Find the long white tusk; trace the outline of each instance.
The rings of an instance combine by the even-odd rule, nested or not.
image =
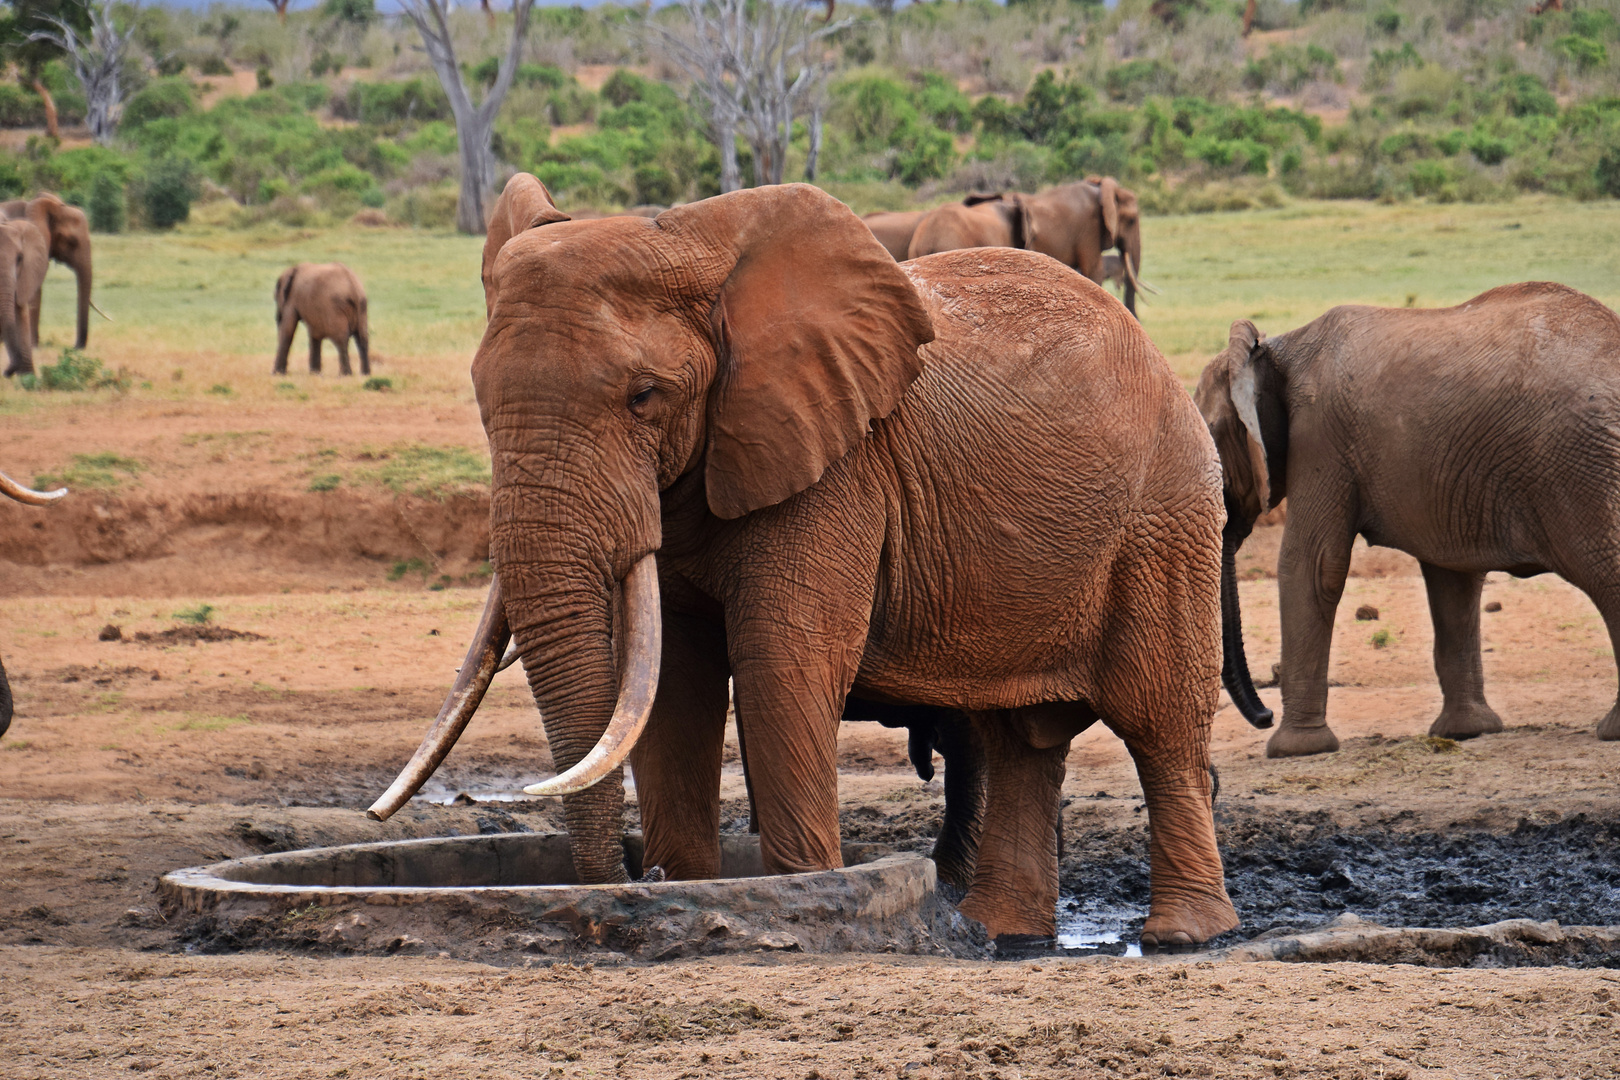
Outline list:
[[[497,670],[497,665],[511,637],[498,575],[491,586],[485,609],[457,678],[438,715],[410,760],[391,786],[366,812],[372,820],[386,820],[412,797],[441,764],[475,713]]]
[[[1131,282],[1138,290],[1147,292],[1157,295],[1161,295],[1160,290],[1141,280],[1138,276],[1128,252],[1123,257],[1123,262]]]
[[[106,320],[109,321],[114,321],[112,317],[108,315],[104,312],[91,300],[88,305]]]
[[[53,502],[68,494],[66,487],[47,492],[36,491],[26,487],[0,472],[0,492],[17,501],[30,505],[45,505]]]
[[[505,670],[520,658],[521,654],[514,644],[498,664],[496,668],[497,673]]]
[[[623,624],[627,642],[627,657],[616,706],[606,729],[595,746],[582,760],[558,776],[523,788],[526,794],[540,796],[565,795],[586,790],[618,768],[628,756],[647,723],[656,694],[660,670],[662,624],[655,556],[648,555],[635,564],[622,581]]]

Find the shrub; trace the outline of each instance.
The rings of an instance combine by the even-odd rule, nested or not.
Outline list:
[[[193,165],[189,158],[169,157],[158,160],[149,167],[145,179],[143,197],[145,223],[149,228],[168,229],[189,219],[191,204],[197,193],[197,181]]]
[[[1595,179],[1599,190],[1612,197],[1620,198],[1620,143],[1615,143],[1605,149],[1600,157],[1595,170]]]
[[[1466,144],[1475,159],[1486,165],[1498,165],[1512,153],[1512,145],[1504,138],[1481,131],[1475,131],[1469,135]]]
[[[1554,50],[1572,61],[1579,71],[1586,72],[1606,65],[1608,60],[1606,47],[1600,42],[1579,34],[1572,34],[1557,39],[1554,44]]]
[[[125,105],[121,123],[127,127],[138,127],[158,118],[185,116],[196,111],[197,105],[189,82],[181,78],[157,78],[131,97]]]
[[[378,392],[390,392],[394,389],[392,380],[385,377],[374,376],[366,379],[362,385],[362,390]]]
[[[260,91],[264,91],[271,88],[275,85],[275,81],[268,66],[261,64],[256,71],[256,78],[257,86]]]
[[[37,94],[9,82],[0,83],[0,127],[14,128],[40,126],[44,121],[43,103]]]
[[[210,54],[203,59],[199,66],[200,75],[209,76],[231,76],[235,71],[228,62],[221,56]]]
[[[30,390],[61,391],[79,391],[99,389],[113,389],[121,392],[129,390],[132,381],[122,369],[115,373],[106,371],[99,359],[87,356],[77,348],[63,349],[56,364],[41,367],[36,375],[21,375],[22,386]]]
[[[1450,174],[1444,163],[1434,160],[1424,160],[1414,164],[1409,173],[1409,178],[1414,194],[1421,196],[1438,195],[1451,180]]]
[[[1501,99],[1511,114],[1516,117],[1539,115],[1555,116],[1558,112],[1558,105],[1554,96],[1536,76],[1522,72],[1504,78],[1500,84]]]
[[[109,172],[98,173],[92,182],[87,207],[91,230],[107,234],[123,232],[126,217],[124,184]]]
[[[215,610],[213,606],[203,602],[194,608],[174,612],[172,616],[175,620],[200,626],[206,624],[210,621]]]

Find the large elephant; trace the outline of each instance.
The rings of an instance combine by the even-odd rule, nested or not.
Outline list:
[[[286,374],[291,344],[299,322],[304,321],[309,340],[309,369],[311,373],[320,373],[322,340],[329,339],[336,345],[342,375],[352,375],[347,343],[352,336],[357,346],[362,374],[370,375],[368,306],[365,292],[357,276],[341,263],[301,263],[283,272],[278,279],[274,292],[278,344],[273,374]]]
[[[862,221],[897,262],[907,260],[911,240],[919,222],[927,215],[928,211],[908,211],[904,212],[875,212],[863,216]]]
[[[1267,744],[1268,757],[1333,752],[1339,743],[1327,724],[1328,666],[1333,624],[1356,536],[1407,552],[1420,561],[1434,627],[1434,659],[1444,701],[1430,734],[1459,739],[1502,730],[1502,722],[1483,696],[1479,601],[1486,571],[1503,571],[1522,577],[1553,571],[1581,589],[1596,603],[1620,652],[1620,562],[1613,544],[1620,531],[1620,440],[1620,318],[1590,297],[1557,284],[1529,283],[1495,288],[1457,307],[1429,310],[1343,306],[1298,329],[1268,340],[1247,319],[1232,323],[1228,347],[1204,370],[1195,396],[1223,460],[1228,519],[1224,549],[1225,681],[1234,703],[1259,727],[1272,719],[1255,694],[1243,655],[1233,556],[1258,516],[1287,497],[1289,510],[1279,560],[1283,720]],[[1619,704],[1597,724],[1599,739],[1620,739]]]
[[[7,220],[29,220],[47,240],[50,258],[66,266],[75,273],[77,281],[77,302],[75,347],[81,349],[87,346],[89,312],[92,306],[93,267],[89,223],[83,210],[65,203],[54,194],[43,193],[30,200],[11,200],[0,204],[0,216]],[[37,289],[27,301],[31,311],[30,323],[33,343],[37,345],[42,294],[42,289]]]
[[[0,472],[0,493],[20,502],[30,505],[46,505],[68,494],[65,488],[49,492],[35,491],[25,487],[4,474]],[[12,694],[3,664],[0,662],[0,737],[8,731],[14,713]]]
[[[4,343],[8,356],[8,365],[4,373],[6,377],[34,373],[33,346],[37,339],[33,321],[37,313],[37,301],[31,305],[30,298],[38,298],[48,266],[47,244],[44,237],[29,220],[0,220],[0,338]]]
[[[1101,717],[1135,757],[1152,821],[1152,897],[1143,942],[1199,942],[1236,925],[1214,840],[1207,738],[1218,689],[1219,463],[1200,416],[1149,339],[1100,288],[1032,253],[983,249],[897,265],[847,207],[807,184],[749,189],[669,210],[656,218],[566,222],[539,181],[522,173],[509,183],[492,216],[484,263],[492,313],[471,372],[493,461],[490,598],[457,683],[413,759],[371,812],[383,818],[403,804],[451,748],[514,636],[561,775],[527,790],[561,795],[581,881],[623,881],[621,763],[633,764],[649,863],[680,879],[717,874],[721,753],[730,678],[767,869],[791,873],[839,866],[836,737],[847,698],[968,711],[983,752],[985,799],[975,870],[961,909],[996,934],[1052,934],[1057,886],[1056,824],[1068,742]]]
[[[1093,177],[1081,182],[1060,186],[1034,196],[1025,196],[1034,225],[1033,249],[1054,258],[1101,285],[1105,278],[1103,258],[1105,251],[1116,248],[1124,260],[1124,304],[1135,316],[1137,292],[1141,289],[1142,243],[1140,209],[1136,195],[1109,177]]]
[[[917,225],[907,250],[907,258],[913,259],[931,254],[976,247],[1007,247],[1019,249],[1037,248],[1037,228],[1032,218],[1028,197],[1015,193],[990,195],[972,195],[959,203],[947,204],[929,212]]]

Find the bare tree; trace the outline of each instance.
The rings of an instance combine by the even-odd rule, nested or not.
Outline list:
[[[466,234],[481,234],[485,231],[487,208],[493,201],[495,161],[492,147],[493,123],[512,83],[528,28],[533,0],[513,0],[511,11],[513,18],[510,42],[493,82],[478,105],[473,104],[457,60],[448,18],[451,0],[399,0],[400,9],[414,23],[422,38],[426,54],[448,98],[457,130],[461,170],[461,183],[457,209],[457,229]]]
[[[796,0],[678,0],[687,20],[685,25],[652,27],[672,60],[688,74],[708,106],[711,134],[721,153],[721,191],[732,191],[742,186],[734,141],[739,132],[752,150],[755,185],[781,183],[795,118],[811,109],[814,148],[819,152],[819,89],[832,68],[824,58],[823,39],[849,25],[848,20],[832,24],[830,3],[827,18],[816,24],[810,11]]]
[[[95,141],[103,145],[110,144],[116,132],[123,105],[123,90],[120,79],[128,45],[136,31],[135,4],[126,9],[126,26],[120,31],[114,20],[114,0],[85,3],[90,19],[89,39],[82,37],[80,31],[65,20],[49,17],[42,19],[56,28],[32,32],[31,39],[51,43],[66,51],[86,96],[86,122]]]

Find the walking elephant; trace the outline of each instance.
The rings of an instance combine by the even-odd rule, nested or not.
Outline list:
[[[1268,757],[1333,752],[1339,744],[1327,723],[1328,667],[1332,628],[1356,536],[1409,553],[1420,561],[1434,627],[1434,660],[1444,704],[1429,733],[1459,739],[1502,730],[1502,722],[1485,700],[1480,640],[1480,596],[1486,571],[1504,571],[1519,577],[1555,572],[1591,597],[1620,648],[1620,562],[1612,540],[1620,531],[1620,442],[1620,318],[1590,297],[1557,284],[1529,283],[1495,288],[1457,307],[1427,310],[1340,306],[1301,328],[1268,340],[1247,319],[1232,323],[1229,345],[1203,372],[1195,397],[1222,457],[1228,519],[1223,547],[1224,680],[1235,705],[1258,727],[1272,721],[1253,690],[1244,656],[1233,557],[1259,516],[1287,496],[1289,510],[1278,564],[1283,720],[1267,744]],[[1596,725],[1599,739],[1620,740],[1619,704]]]
[[[35,491],[25,487],[4,474],[0,472],[0,493],[14,500],[30,505],[46,505],[68,494],[65,488],[49,492]],[[12,691],[2,663],[0,663],[0,737],[8,730],[14,714]]]
[[[37,338],[33,321],[38,309],[37,300],[48,267],[48,251],[45,238],[33,224],[26,220],[0,220],[0,336],[9,357],[4,376],[34,373],[33,348]],[[30,297],[37,298],[31,305]]]
[[[1026,196],[1015,193],[969,196],[960,203],[947,204],[929,212],[917,225],[907,251],[907,258],[916,258],[931,254],[974,247],[1007,247],[1019,249],[1036,248],[1037,231]]]
[[[847,207],[807,184],[756,188],[681,206],[650,220],[561,221],[543,184],[520,173],[497,203],[484,255],[492,312],[471,371],[493,461],[490,598],[455,687],[415,756],[370,812],[381,819],[398,809],[451,749],[514,636],[561,775],[526,790],[561,796],[581,881],[623,882],[621,763],[634,766],[649,864],[680,880],[717,874],[721,753],[730,678],[766,870],[778,873],[840,866],[836,741],[847,699],[966,711],[983,754],[983,823],[964,911],[997,935],[1054,933],[1059,795],[1069,740],[1100,718],[1125,741],[1137,764],[1152,822],[1152,897],[1143,942],[1199,942],[1236,925],[1214,840],[1207,737],[1218,690],[1220,463],[1196,409],[1148,338],[1100,288],[1030,252],[985,249],[897,264]]]
[[[77,302],[75,347],[82,350],[87,345],[89,311],[93,305],[91,292],[93,280],[92,252],[88,219],[83,210],[65,203],[54,194],[43,193],[30,200],[11,200],[0,204],[0,219],[30,221],[47,241],[49,258],[66,266],[75,273],[77,281]],[[30,309],[30,330],[32,343],[37,345],[43,288],[38,288],[25,300]]]
[[[897,262],[907,260],[910,242],[919,222],[927,215],[928,211],[912,211],[908,212],[876,212],[862,216],[862,221]]]
[[[273,374],[286,374],[291,344],[299,322],[304,321],[309,340],[309,369],[312,374],[321,372],[321,348],[323,339],[331,340],[337,348],[341,375],[352,375],[347,343],[352,336],[357,346],[362,374],[370,374],[367,298],[359,279],[349,268],[339,263],[301,263],[283,272],[277,282],[274,293],[278,344]]]

